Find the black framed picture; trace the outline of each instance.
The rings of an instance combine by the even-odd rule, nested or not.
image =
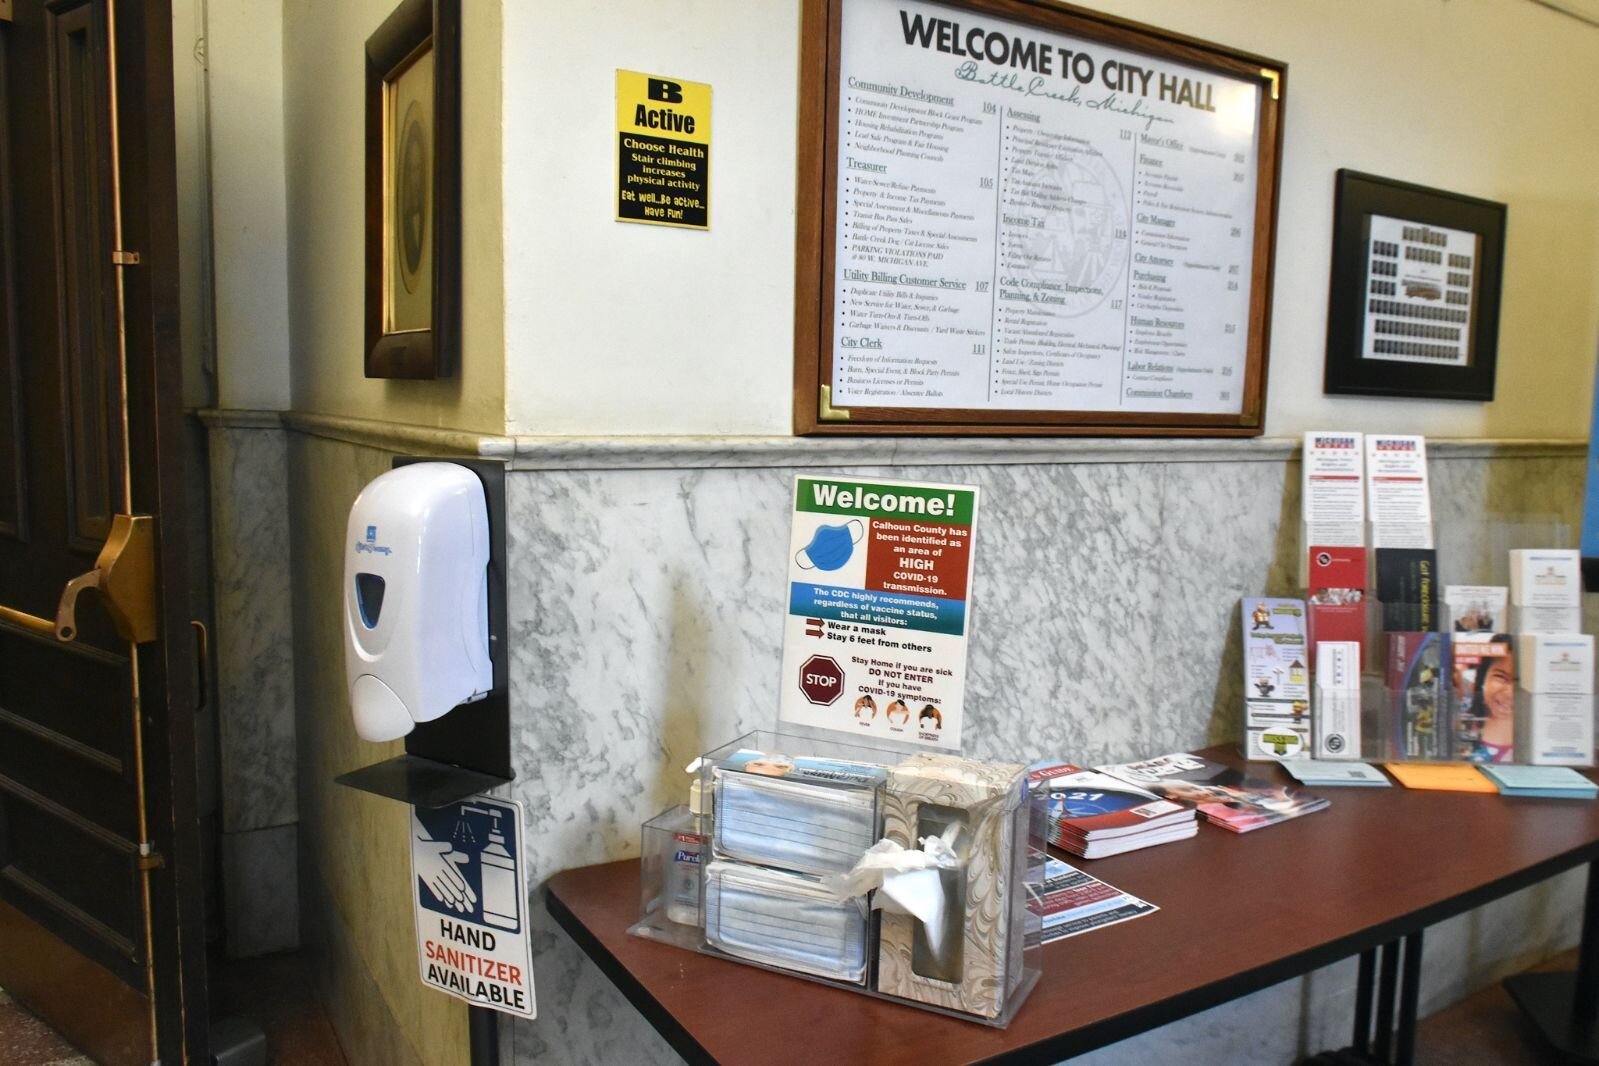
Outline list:
[[[427,379],[451,376],[458,361],[460,282],[460,0],[404,0],[366,42],[366,228],[365,373],[367,377]]]
[[[1419,397],[1487,401],[1494,397],[1500,296],[1507,208],[1504,204],[1342,169],[1338,170],[1324,386],[1325,393]]]

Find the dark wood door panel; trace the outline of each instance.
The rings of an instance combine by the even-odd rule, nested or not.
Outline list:
[[[137,846],[131,841],[105,833],[60,807],[55,802],[0,775],[0,821],[4,826],[0,855],[0,898],[41,921],[73,945],[136,986],[142,984],[143,936],[137,890]]]
[[[64,644],[0,629],[0,709],[50,730],[120,763],[129,762],[131,757],[129,672],[126,656],[74,644]],[[7,762],[6,749],[0,745],[0,770]]]
[[[61,409],[67,451],[69,544],[80,551],[95,552],[108,535],[117,497],[112,471],[121,469],[120,420],[112,417],[120,402],[115,344],[116,330],[115,282],[112,261],[106,31],[101,6],[81,0],[50,4],[47,19],[56,194],[58,198],[57,256],[62,282],[59,342],[64,375]]]
[[[144,511],[156,522],[158,638],[133,648],[116,637],[95,592],[78,599],[77,641],[66,645],[0,622],[0,983],[88,1051],[110,1063],[206,1061],[205,913],[194,805],[195,760],[187,604],[177,586],[183,566],[180,396],[169,0],[117,0],[113,27],[107,0],[11,0],[12,21],[0,25],[0,605],[52,619],[66,582],[91,569],[115,514]]]
[[[0,777],[22,788],[50,796],[68,812],[98,830],[131,840],[139,836],[132,782],[125,780],[121,768],[86,762],[83,749],[75,749],[69,741],[0,709],[0,746],[8,754],[0,768]],[[59,792],[58,783],[68,779],[79,785],[68,793]]]
[[[14,298],[15,252],[11,220],[11,200],[15,183],[11,165],[8,108],[0,104],[0,538],[25,539],[27,534],[22,437],[22,388],[17,347]],[[9,29],[0,24],[0,94],[8,94],[10,84]]]

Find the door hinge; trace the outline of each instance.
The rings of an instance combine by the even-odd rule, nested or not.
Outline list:
[[[112,260],[114,265],[124,266],[129,265],[138,265],[141,261],[140,252],[117,249],[112,252]]]
[[[138,866],[141,871],[148,871],[164,867],[164,857],[152,847],[148,841],[140,845],[139,850]]]

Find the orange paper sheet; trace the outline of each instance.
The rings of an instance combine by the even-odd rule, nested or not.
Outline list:
[[[1498,790],[1491,780],[1482,773],[1474,763],[1386,763],[1384,768],[1406,788],[1488,793],[1496,794]]]

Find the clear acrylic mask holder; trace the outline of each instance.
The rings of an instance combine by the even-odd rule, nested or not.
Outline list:
[[[1003,1002],[992,1016],[878,991],[883,961],[883,917],[877,908],[867,911],[866,970],[862,983],[836,980],[724,952],[708,941],[705,929],[706,866],[729,860],[716,854],[716,779],[719,772],[772,774],[780,779],[789,772],[784,763],[811,760],[887,768],[900,765],[915,753],[900,746],[862,746],[827,735],[756,731],[705,755],[700,762],[705,815],[694,817],[686,807],[673,808],[643,825],[641,918],[628,932],[744,965],[998,1028],[1007,1026],[1041,975],[1044,820],[1042,807],[1027,790],[1015,801],[1003,796],[960,812],[1003,834],[1004,888],[999,902],[1003,915],[1004,944],[978,944],[1002,959]],[[884,835],[885,784],[863,785],[844,772],[830,787],[824,767],[806,782],[817,787],[872,791],[873,842]],[[700,868],[697,922],[685,922],[693,896],[685,879],[693,864]],[[967,915],[963,910],[957,927],[963,945],[967,944]],[[751,771],[750,752],[764,756]]]

